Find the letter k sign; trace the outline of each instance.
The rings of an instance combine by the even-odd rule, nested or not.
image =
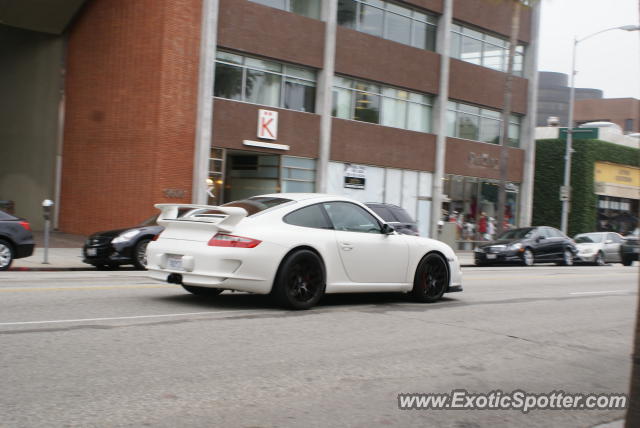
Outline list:
[[[258,131],[257,136],[262,139],[277,140],[278,116],[278,112],[260,109],[259,111],[258,126]]]

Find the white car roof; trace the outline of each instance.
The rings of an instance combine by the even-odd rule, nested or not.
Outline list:
[[[276,193],[272,194],[257,195],[252,197],[265,197],[280,198],[289,199],[295,201],[300,201],[312,199],[325,200],[338,200],[358,202],[352,199],[342,196],[329,194],[317,193]]]

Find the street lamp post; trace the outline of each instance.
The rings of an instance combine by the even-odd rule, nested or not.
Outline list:
[[[640,25],[627,25],[608,28],[586,36],[580,39],[576,37],[574,39],[572,57],[572,69],[570,77],[570,92],[568,118],[566,141],[565,162],[564,171],[564,183],[561,192],[562,209],[561,224],[561,229],[563,233],[568,234],[568,218],[571,200],[570,181],[573,134],[573,123],[575,96],[576,52],[578,43],[601,33],[614,30],[636,31],[640,30]]]

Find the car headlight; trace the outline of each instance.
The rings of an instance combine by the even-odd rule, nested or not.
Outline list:
[[[522,248],[522,243],[515,243],[507,247],[510,249],[508,250],[516,251]]]
[[[129,230],[129,231],[122,233],[112,240],[112,243],[116,244],[121,243],[127,242],[139,234],[140,233],[136,230]]]

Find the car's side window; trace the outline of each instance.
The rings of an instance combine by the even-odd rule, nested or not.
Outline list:
[[[320,204],[316,204],[306,207],[305,207],[288,214],[283,218],[284,222],[292,225],[305,227],[325,229],[332,229],[332,227]]]
[[[354,204],[346,202],[331,202],[324,203],[324,207],[335,229],[344,231],[382,234],[381,227],[377,220],[368,212],[362,208]]]
[[[547,229],[545,228],[539,228],[537,231],[536,236],[540,237],[545,238],[545,239],[550,237],[550,235]]]
[[[565,237],[563,233],[560,231],[556,229],[552,228],[547,228],[547,230],[549,234],[550,237],[556,237],[563,238]]]

